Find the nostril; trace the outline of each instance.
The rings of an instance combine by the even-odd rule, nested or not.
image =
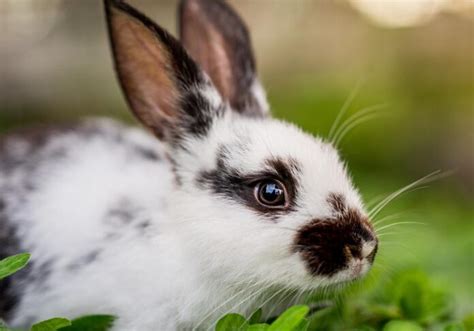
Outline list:
[[[345,245],[344,247],[344,251],[347,257],[359,257],[361,252],[360,251],[360,247],[356,245]]]
[[[350,246],[349,247],[350,251],[352,256],[355,257],[356,257],[360,254],[360,250],[359,246],[352,245]]]
[[[369,242],[363,243],[361,251],[361,254],[362,258],[368,258],[370,259],[375,255],[377,247],[377,243],[374,241]]]

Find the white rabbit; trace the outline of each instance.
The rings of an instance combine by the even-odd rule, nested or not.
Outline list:
[[[297,297],[287,293],[300,293],[326,285],[344,282],[363,276],[372,265],[377,248],[377,239],[359,197],[335,148],[290,124],[271,118],[263,90],[257,78],[250,40],[245,26],[235,12],[222,0],[184,0],[180,8],[180,42],[134,8],[119,0],[105,0],[105,8],[116,71],[130,108],[151,134],[106,120],[92,120],[73,126],[12,133],[4,137],[0,144],[0,258],[23,251],[32,252],[32,261],[28,268],[0,283],[0,316],[15,326],[24,326],[38,320],[59,316],[71,318],[92,313],[112,314],[118,316],[113,331],[132,331],[210,329],[220,316],[228,312],[248,314],[262,305],[266,314],[277,313]]]

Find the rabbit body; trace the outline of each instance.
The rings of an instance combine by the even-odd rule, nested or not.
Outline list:
[[[205,249],[200,252],[194,248],[202,240],[196,232],[208,232],[216,225],[209,221],[219,206],[202,207],[211,203],[212,195],[199,201],[187,192],[177,191],[171,163],[167,160],[165,147],[153,137],[140,129],[127,127],[109,120],[90,120],[73,127],[10,135],[3,138],[0,156],[0,191],[2,195],[2,214],[0,228],[11,229],[9,247],[3,246],[0,253],[27,251],[34,257],[30,266],[19,273],[2,293],[14,304],[12,309],[4,311],[11,325],[25,327],[34,322],[56,316],[71,318],[89,314],[108,314],[119,316],[113,329],[123,331],[182,330],[210,327],[220,315],[230,310],[248,314],[263,305],[267,306],[267,313],[276,314],[283,306],[288,292],[276,293],[276,289],[257,282],[253,285],[251,276],[242,274],[242,284],[235,282],[235,275],[225,276],[230,267],[218,259],[228,259],[227,263],[238,265],[238,255],[251,254],[252,248],[247,252],[236,251],[242,245],[236,241],[235,249],[217,245],[218,255]],[[229,235],[248,232],[243,225],[227,224]],[[242,243],[255,241],[254,249],[258,249],[259,236],[253,233]],[[216,226],[216,235],[225,238],[225,233]],[[285,252],[276,250],[275,255],[289,255]],[[278,231],[269,232],[268,236],[278,236]],[[294,268],[303,268],[295,263]]]
[[[0,316],[17,327],[54,316],[75,317],[87,314],[111,314],[117,316],[113,331],[210,330],[223,313],[235,312],[247,315],[262,306],[265,318],[275,315],[311,291],[326,285],[350,281],[366,274],[373,262],[377,249],[377,239],[361,200],[336,149],[329,143],[305,133],[293,125],[271,118],[268,104],[257,76],[249,35],[239,16],[223,0],[182,0],[180,8],[180,42],[146,16],[121,0],[104,0],[108,30],[118,79],[132,112],[151,134],[106,120],[87,121],[77,126],[33,133],[16,133],[1,139],[0,147],[0,257],[24,251],[32,253],[31,265],[0,284]]]

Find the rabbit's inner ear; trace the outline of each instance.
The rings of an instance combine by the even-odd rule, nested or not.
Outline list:
[[[108,27],[116,69],[120,83],[130,107],[139,120],[160,138],[169,142],[175,142],[182,136],[188,134],[205,134],[215,116],[222,111],[221,100],[214,97],[217,93],[207,77],[203,74],[198,66],[188,55],[178,41],[148,18],[130,6],[120,1],[114,0],[105,0]],[[214,94],[208,92],[215,90]],[[209,95],[213,95],[212,101]]]
[[[261,116],[268,114],[268,106],[263,91],[256,77],[256,69],[251,42],[246,26],[235,11],[222,0],[183,0],[180,9],[180,37],[185,48],[210,77],[224,99],[228,101],[234,111],[253,116]]]

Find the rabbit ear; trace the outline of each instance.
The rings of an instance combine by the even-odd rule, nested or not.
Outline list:
[[[131,108],[138,119],[155,133],[160,139],[172,142],[187,134],[201,135],[206,133],[212,122],[214,116],[223,111],[224,107],[219,95],[208,78],[188,55],[178,41],[151,20],[127,4],[119,0],[104,0],[109,34],[110,38],[115,66],[122,89]]]
[[[223,98],[228,101],[233,109],[238,112],[254,116],[265,115],[268,111],[268,105],[262,88],[256,77],[256,69],[251,42],[247,28],[237,13],[227,4],[221,0],[182,0],[180,7],[179,20],[179,26],[181,42],[190,54],[211,78]]]

